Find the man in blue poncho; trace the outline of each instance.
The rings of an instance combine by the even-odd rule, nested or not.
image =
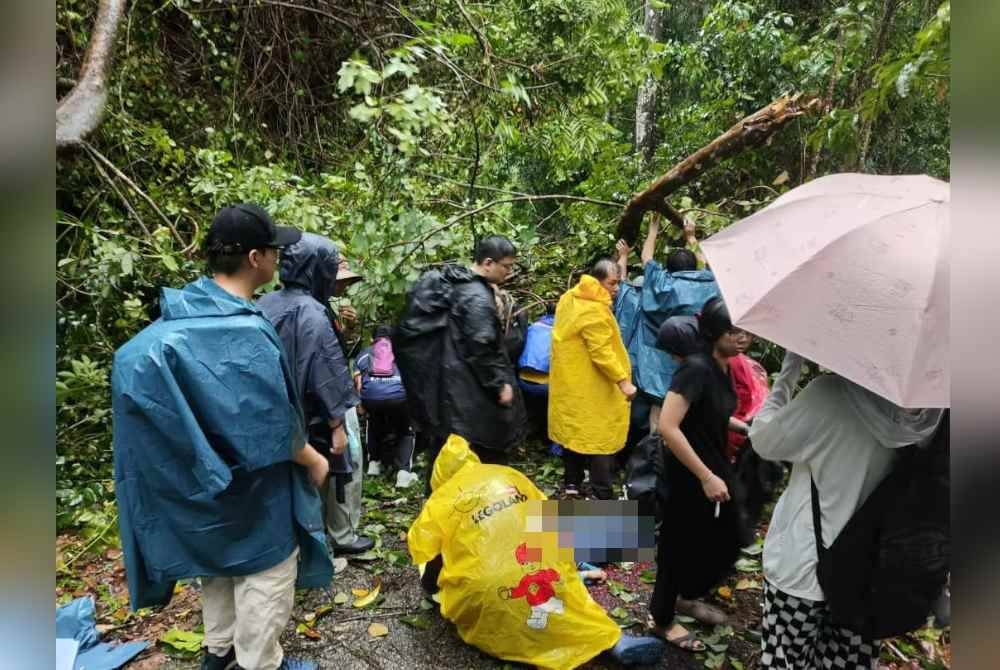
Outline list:
[[[668,317],[695,315],[711,297],[720,295],[713,273],[707,269],[698,270],[699,259],[704,265],[704,259],[687,248],[672,249],[666,256],[666,267],[653,259],[660,221],[660,214],[654,214],[641,253],[644,275],[638,307],[641,315],[637,320],[634,333],[626,345],[633,360],[634,382],[650,405],[649,420],[650,432],[656,432],[660,409],[677,365],[666,352],[656,348],[656,341],[659,328]],[[684,234],[686,246],[698,248],[694,222],[685,221]]]
[[[278,640],[291,615],[295,588],[327,586],[332,578],[332,566],[325,547],[319,499],[314,486],[326,480],[329,462],[305,442],[302,415],[291,371],[274,328],[251,301],[255,289],[273,279],[280,249],[299,240],[300,231],[275,225],[268,213],[255,205],[242,204],[220,210],[205,239],[210,277],[203,277],[179,290],[162,289],[160,318],[115,352],[112,376],[115,484],[119,510],[119,523],[132,608],[166,605],[179,578],[201,577],[205,637],[202,670],[221,670],[236,667],[246,670],[308,670],[315,664],[285,658]]]

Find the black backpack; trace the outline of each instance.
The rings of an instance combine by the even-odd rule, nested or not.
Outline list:
[[[659,434],[654,432],[645,437],[637,443],[630,454],[626,468],[625,488],[628,500],[638,501],[638,515],[654,517],[659,521],[662,517],[662,507],[667,499],[664,453],[666,448]]]
[[[854,514],[830,547],[823,547],[818,491],[812,482],[812,507],[818,559],[817,576],[830,608],[832,622],[870,639],[890,638],[919,628],[925,624],[933,605],[946,583],[950,567],[950,463],[949,414],[947,409],[932,442],[922,450],[912,446],[904,448],[892,471]]]

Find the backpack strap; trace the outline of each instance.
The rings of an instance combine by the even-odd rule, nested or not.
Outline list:
[[[810,473],[811,487],[811,499],[815,541],[817,554],[817,558],[821,561],[826,550],[822,540],[821,509],[820,508],[818,490],[812,475]]]

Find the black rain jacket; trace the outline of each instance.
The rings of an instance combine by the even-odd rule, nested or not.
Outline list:
[[[393,347],[406,392],[412,418],[420,429],[440,438],[452,433],[462,436],[472,444],[495,450],[508,450],[522,441],[525,428],[525,412],[514,369],[505,350],[504,335],[498,315],[493,290],[485,279],[463,266],[447,265],[441,269],[425,273],[408,293],[406,309],[393,337]],[[503,407],[496,402],[504,383],[511,385],[515,399],[511,407]]]

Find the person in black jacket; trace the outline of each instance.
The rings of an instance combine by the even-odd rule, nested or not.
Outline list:
[[[493,287],[502,284],[512,271],[517,250],[507,238],[491,236],[479,241],[471,267],[451,265],[425,273],[408,293],[406,310],[393,338],[393,347],[404,384],[412,418],[419,430],[429,435],[430,465],[450,433],[465,437],[482,462],[507,464],[509,451],[522,440],[525,426],[523,403],[516,383],[515,370],[504,348],[504,335],[497,309]]]

